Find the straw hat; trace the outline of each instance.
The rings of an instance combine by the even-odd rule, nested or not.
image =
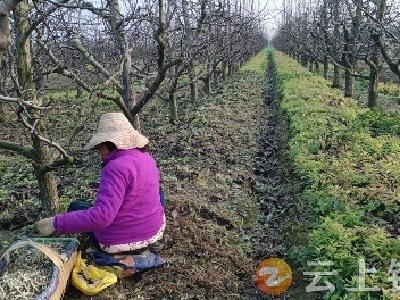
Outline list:
[[[85,145],[84,150],[89,150],[93,148],[97,145],[101,143],[109,141],[115,144],[118,149],[122,149],[141,148],[148,144],[149,140],[139,132],[135,130],[123,113],[106,113],[101,116],[98,125],[97,130],[92,136],[89,142]]]

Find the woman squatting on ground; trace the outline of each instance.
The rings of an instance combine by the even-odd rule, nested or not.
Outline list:
[[[67,213],[59,214],[53,217],[41,219],[34,226],[37,232],[42,236],[47,236],[56,233],[62,234],[92,232],[102,250],[108,253],[116,253],[143,249],[161,239],[165,230],[166,222],[163,205],[165,200],[162,194],[160,200],[160,176],[155,160],[147,150],[148,139],[133,128],[125,116],[121,113],[107,113],[101,116],[97,129],[84,149],[89,150],[93,149],[98,151],[103,161],[98,195],[92,207],[82,201],[75,201],[71,203]]]

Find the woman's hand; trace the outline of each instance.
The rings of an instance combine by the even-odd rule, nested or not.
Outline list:
[[[55,232],[54,223],[54,217],[49,217],[51,218],[45,218],[38,221],[34,223],[33,227],[33,231],[41,236],[48,236]]]

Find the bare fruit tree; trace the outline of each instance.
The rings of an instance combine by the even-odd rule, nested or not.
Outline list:
[[[333,65],[332,87],[339,88],[344,88],[344,96],[353,97],[354,78],[362,78],[368,81],[368,106],[372,108],[377,105],[379,73],[384,69],[398,76],[400,71],[399,50],[400,33],[399,29],[400,15],[398,2],[393,0],[327,0],[306,2],[285,0],[283,8],[283,21],[275,38],[276,47],[299,60],[299,62],[313,70],[318,69],[320,64],[324,65],[323,75],[327,80],[329,64]],[[369,71],[367,75],[359,72],[367,67]],[[344,85],[342,84],[341,69],[344,74]]]
[[[82,99],[83,92],[103,102],[113,102],[125,115],[136,128],[140,130],[139,114],[150,100],[159,100],[169,104],[171,123],[177,123],[179,114],[179,108],[175,93],[187,91],[191,101],[196,102],[203,92],[210,93],[212,88],[234,73],[242,64],[265,45],[265,39],[260,24],[263,12],[256,10],[253,1],[236,0],[212,1],[208,0],[192,1],[152,0],[148,1],[118,0],[96,1],[70,0],[0,0],[0,60],[1,64],[0,103],[14,109],[15,115],[1,113],[6,122],[18,122],[30,138],[19,140],[0,140],[0,148],[22,155],[32,164],[39,188],[42,205],[45,212],[51,214],[59,210],[56,172],[57,168],[75,161],[65,144],[53,140],[45,127],[49,109],[57,105],[57,98],[46,89],[50,86],[57,87],[56,80],[68,83],[59,89],[74,89],[74,97]],[[78,106],[76,111],[85,114]]]

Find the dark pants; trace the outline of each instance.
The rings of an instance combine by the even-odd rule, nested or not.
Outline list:
[[[165,195],[162,189],[160,187],[160,200],[161,204],[165,210],[166,207],[167,201],[167,199],[165,197]]]
[[[90,233],[86,234],[82,235],[81,245],[85,248],[93,247],[99,250],[100,250],[100,247],[98,242],[94,234],[95,233]],[[84,210],[90,208],[91,206],[90,204],[82,199],[78,199],[71,202],[68,207],[67,212],[71,212],[75,211]]]

